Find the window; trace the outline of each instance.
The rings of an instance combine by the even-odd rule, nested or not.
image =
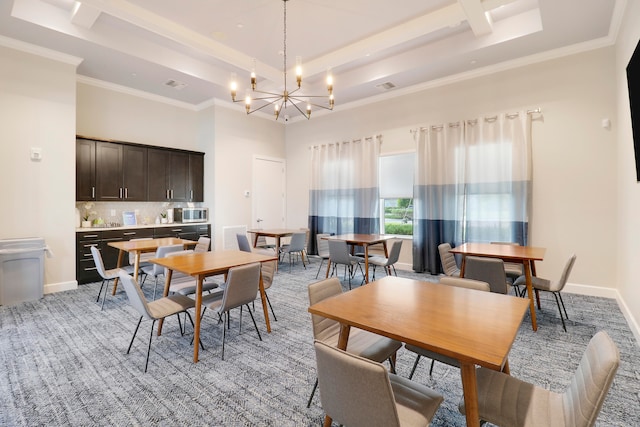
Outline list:
[[[413,193],[415,153],[404,153],[391,155],[381,156],[379,166],[379,182],[381,202],[380,229],[381,233],[386,234],[404,235],[413,236]]]

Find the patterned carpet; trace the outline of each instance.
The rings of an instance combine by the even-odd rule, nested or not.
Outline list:
[[[287,265],[280,270],[269,293],[278,321],[272,321],[272,333],[267,335],[260,305],[256,318],[264,340],[260,342],[245,311],[242,333],[238,331],[238,313],[233,317],[225,348],[225,361],[221,360],[221,327],[209,313],[205,314],[202,327],[202,340],[206,349],[200,352],[200,363],[192,364],[191,332],[181,338],[175,317],[166,322],[162,337],[154,337],[148,371],[143,373],[150,322],[143,322],[130,355],[125,354],[138,317],[129,304],[123,290],[108,298],[103,312],[95,301],[100,283],[81,285],[78,290],[48,295],[40,301],[0,309],[0,426],[70,425],[75,426],[110,425],[175,426],[317,426],[322,424],[323,414],[317,394],[310,409],[305,407],[316,375],[306,288],[314,279],[319,262],[316,258],[306,271],[299,262],[290,274]],[[564,333],[553,298],[543,294],[543,310],[538,312],[539,331],[534,333],[526,316],[510,355],[511,375],[560,392],[569,381],[590,338],[598,330],[605,329],[619,346],[622,362],[598,421],[597,426],[640,426],[640,350],[615,300],[566,294],[565,301],[569,313],[568,332]],[[428,374],[429,360],[422,360],[414,379],[443,393],[446,399],[433,420],[433,426],[465,426],[465,420],[456,408],[462,396],[459,370],[437,363],[432,378]],[[398,355],[398,373],[407,376],[415,357],[403,348]],[[437,281],[434,277],[399,271],[399,275]],[[143,288],[149,297],[154,286],[147,284]]]

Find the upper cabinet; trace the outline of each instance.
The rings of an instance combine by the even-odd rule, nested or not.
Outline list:
[[[81,201],[89,200],[106,201],[154,201],[199,202],[203,201],[204,154],[200,153],[121,143],[91,140],[78,137],[77,141],[76,158],[76,200]]]

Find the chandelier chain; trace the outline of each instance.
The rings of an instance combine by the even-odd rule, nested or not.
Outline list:
[[[283,60],[284,64],[283,68],[284,72],[284,89],[286,93],[287,81],[287,0],[283,0],[284,8],[284,26],[283,35],[284,33],[283,42]]]

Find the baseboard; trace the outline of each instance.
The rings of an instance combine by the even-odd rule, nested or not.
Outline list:
[[[76,280],[72,280],[74,281],[45,284],[44,289],[44,294],[48,294],[65,291],[70,290],[74,290],[78,288],[78,284]]]
[[[640,346],[640,326],[632,314],[625,302],[620,295],[617,289],[585,285],[567,283],[563,291],[564,292],[572,293],[591,296],[602,297],[616,299],[617,303],[625,318],[630,328],[636,339],[636,341]]]

